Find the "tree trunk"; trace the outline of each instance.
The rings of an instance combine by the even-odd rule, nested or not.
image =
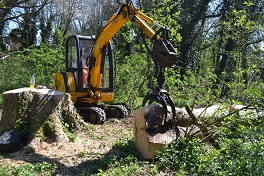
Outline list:
[[[163,109],[161,106],[155,105],[150,105],[138,109],[135,111],[133,119],[133,125],[134,141],[135,145],[141,154],[144,159],[153,159],[155,155],[156,155],[158,150],[162,149],[165,145],[170,143],[176,139],[176,133],[173,132],[173,130],[166,130],[162,133],[159,133],[149,134],[147,130],[148,128],[147,122],[145,118],[145,115],[149,113],[157,115],[160,114],[164,117]]]
[[[26,134],[28,144],[36,139],[49,139],[53,142],[57,142],[58,143],[68,141],[69,139],[67,135],[71,132],[82,129],[85,125],[74,106],[69,94],[49,89],[39,89],[21,88],[19,89],[11,90],[3,93],[3,106],[2,117],[0,117],[0,134],[12,129],[18,129],[21,133]]]
[[[186,137],[191,136],[203,139],[207,139],[215,148],[219,149],[219,145],[212,136],[211,137],[212,132],[208,130],[208,127],[202,123],[203,119],[207,117],[212,119],[217,118],[216,112],[228,113],[230,107],[223,107],[216,105],[204,108],[196,109],[191,109],[187,106],[184,108],[176,108],[176,123],[173,125],[177,125],[179,130],[177,135],[177,130],[173,128],[168,128],[156,127],[149,129],[150,122],[158,124],[162,124],[158,117],[164,117],[163,108],[158,105],[151,104],[147,106],[139,108],[135,112],[133,118],[133,127],[134,141],[135,145],[144,159],[153,159],[157,152],[162,149],[165,145],[169,144],[177,139],[177,137]],[[155,114],[148,119],[147,114]]]

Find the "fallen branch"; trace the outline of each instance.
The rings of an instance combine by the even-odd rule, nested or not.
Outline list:
[[[198,121],[194,114],[192,112],[189,106],[187,104],[185,108],[187,112],[194,122],[194,125],[196,125],[200,128],[200,132],[202,132],[205,137],[206,135],[206,137],[211,144],[217,149],[220,149],[220,146],[212,136],[212,135],[207,128],[208,127]],[[192,137],[193,135],[198,133],[199,131],[195,133],[187,137]]]
[[[1,58],[0,59],[4,60],[5,59],[11,56],[9,55],[7,55]]]

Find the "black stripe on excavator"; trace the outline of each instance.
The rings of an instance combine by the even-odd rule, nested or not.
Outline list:
[[[69,89],[68,77],[66,72],[61,72],[62,76],[63,75],[65,86],[66,92],[67,92],[71,91]]]
[[[106,54],[106,47],[104,46],[102,50],[103,50],[101,62],[100,69],[100,70],[101,75],[104,71],[104,67]]]

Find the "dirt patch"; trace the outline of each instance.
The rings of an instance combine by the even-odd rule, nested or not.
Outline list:
[[[39,162],[55,163],[58,167],[56,173],[64,175],[73,175],[72,173],[80,171],[80,169],[84,169],[84,167],[90,163],[103,157],[111,151],[116,141],[123,138],[127,138],[133,140],[133,135],[132,116],[124,119],[109,119],[102,125],[89,125],[89,129],[78,133],[78,134],[74,141],[61,143],[60,144],[52,142],[46,141],[35,141],[32,147],[27,146],[20,150],[20,151],[9,154],[3,154],[0,163],[7,165],[20,165],[26,163],[41,163]]]

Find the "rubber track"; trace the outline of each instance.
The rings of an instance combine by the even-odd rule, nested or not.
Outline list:
[[[125,118],[128,117],[128,111],[125,106],[121,105],[108,105],[107,108],[113,108],[118,109],[121,113],[121,118]],[[106,114],[108,118],[109,114],[108,114]],[[107,113],[107,111],[105,112]]]
[[[91,113],[91,111],[96,113],[98,119],[97,120],[95,123],[98,124],[102,124],[104,123],[106,119],[106,115],[103,109],[102,109],[98,107],[87,107],[87,110],[84,111],[88,111],[89,114],[89,110]]]

